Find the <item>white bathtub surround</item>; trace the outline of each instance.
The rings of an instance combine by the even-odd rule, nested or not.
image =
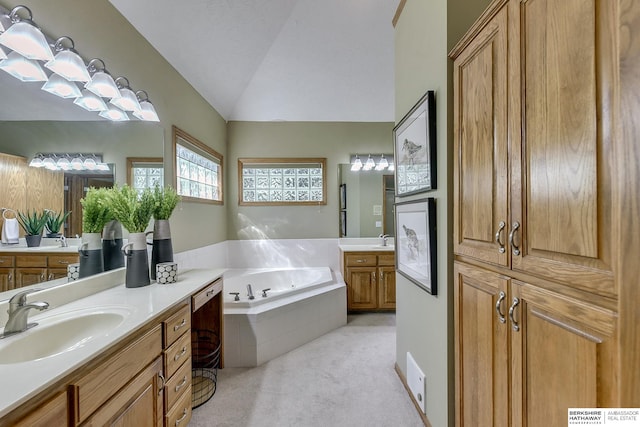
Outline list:
[[[227,270],[224,277],[225,289],[225,345],[224,349],[225,365],[229,367],[254,367],[294,349],[346,324],[346,287],[341,276],[333,273],[327,266],[323,268],[259,270]],[[255,301],[248,301],[246,286],[248,281],[254,286]],[[227,298],[230,292],[241,292],[241,301],[237,303]],[[261,297],[261,290],[274,285],[274,293],[266,298]],[[296,280],[295,289],[286,293],[291,277]],[[278,279],[287,285],[277,288]]]
[[[178,262],[178,270],[182,271],[195,268],[226,268],[228,265],[228,241],[225,241],[211,245],[174,254],[174,262]]]

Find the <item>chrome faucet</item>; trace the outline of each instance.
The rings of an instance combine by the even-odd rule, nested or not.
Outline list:
[[[68,244],[65,237],[63,236],[61,236],[58,240],[62,246],[59,246],[64,248],[68,247]]]
[[[384,234],[380,234],[379,237],[380,238],[382,239],[382,246],[387,246],[388,240],[389,235]]]
[[[250,300],[256,299],[253,293],[251,284],[247,284],[247,295],[249,299]]]
[[[22,332],[32,327],[37,325],[37,323],[27,323],[28,317],[28,313],[30,309],[36,309],[41,311],[47,309],[50,305],[46,302],[34,302],[30,304],[26,304],[26,295],[41,289],[32,289],[16,293],[9,301],[9,309],[8,311],[9,317],[4,329],[3,337],[5,337]]]

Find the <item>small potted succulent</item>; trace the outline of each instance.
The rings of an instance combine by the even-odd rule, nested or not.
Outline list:
[[[80,259],[80,271],[79,273],[81,278],[96,274],[104,271],[104,261],[102,251],[101,233],[105,224],[113,219],[112,215],[107,204],[109,189],[105,188],[95,188],[91,187],[81,202],[83,209],[82,215],[83,219],[82,228],[83,228],[82,243],[79,249]]]
[[[130,288],[146,286],[150,284],[146,236],[144,232],[149,224],[153,211],[153,196],[151,190],[146,189],[139,194],[136,190],[126,185],[114,188],[109,194],[109,206],[115,218],[130,232],[128,242],[122,247],[122,251],[127,259],[125,285]]]
[[[35,210],[32,212],[18,212],[18,221],[25,232],[25,239],[28,247],[36,247],[40,246],[42,235],[48,216],[44,210],[40,214]]]
[[[62,235],[60,231],[64,223],[68,217],[71,213],[70,211],[65,213],[63,212],[57,213],[51,210],[46,210],[47,218],[45,225],[46,233],[46,237],[51,238],[58,238]]]
[[[171,187],[164,187],[156,186],[152,192],[153,198],[153,216],[154,220],[153,239],[151,270],[151,278],[156,280],[156,264],[164,262],[173,262],[173,254],[169,219],[173,211],[181,199],[175,190]]]

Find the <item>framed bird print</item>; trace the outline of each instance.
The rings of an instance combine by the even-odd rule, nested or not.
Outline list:
[[[396,220],[396,240],[395,244],[396,252],[396,271],[432,295],[437,295],[437,274],[435,198],[423,199],[395,204]]]
[[[427,91],[418,102],[393,129],[396,190],[396,196],[400,197],[431,190],[436,189],[436,126],[435,91]]]

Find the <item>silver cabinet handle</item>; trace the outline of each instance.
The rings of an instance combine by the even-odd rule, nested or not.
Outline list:
[[[71,262],[63,260],[58,260],[58,263],[61,264],[67,265]]]
[[[499,246],[499,253],[505,253],[505,248],[504,244],[501,240],[501,235],[506,225],[504,221],[500,221],[498,230],[495,234],[495,241]]]
[[[358,263],[363,263],[367,260],[363,259],[359,259],[355,261]]]
[[[187,381],[187,377],[185,376],[184,375],[182,382],[178,385],[175,386],[175,392],[177,392],[185,385]]]
[[[54,277],[53,273],[50,273],[48,276],[47,280],[53,280],[53,275]]]
[[[519,305],[520,301],[518,298],[514,297],[512,303],[512,304],[509,309],[509,317],[512,323],[512,327],[515,332],[516,330],[516,332],[520,330],[520,326],[519,325],[516,321],[514,317],[514,312],[517,306]]]
[[[11,273],[8,275],[8,282],[11,283],[13,279],[13,277]]]
[[[515,245],[514,240],[515,232],[519,229],[520,225],[517,221],[513,223],[511,231],[509,235],[509,243],[512,248],[512,251],[513,255],[518,256],[520,255],[520,251],[519,247]]]
[[[186,354],[187,350],[187,348],[185,347],[183,347],[182,351],[174,357],[174,361],[176,361],[181,357]]]
[[[372,273],[373,281],[376,282],[376,273],[374,272]]]
[[[176,331],[182,327],[186,325],[186,319],[183,318],[181,323],[175,326],[174,327],[174,331]]]
[[[185,408],[183,412],[183,414],[180,418],[175,421],[175,426],[177,427],[187,416],[187,409]]]
[[[41,281],[45,281],[45,274],[44,273],[39,277],[41,277]]]
[[[495,305],[495,310],[498,316],[500,323],[506,323],[506,319],[504,315],[502,314],[501,309],[501,305],[505,298],[506,298],[506,294],[502,291],[499,293],[499,297]]]
[[[165,378],[161,372],[160,373],[159,371],[158,376],[160,380],[160,384],[158,392],[158,394],[159,396],[162,392],[165,386],[166,382]]]

